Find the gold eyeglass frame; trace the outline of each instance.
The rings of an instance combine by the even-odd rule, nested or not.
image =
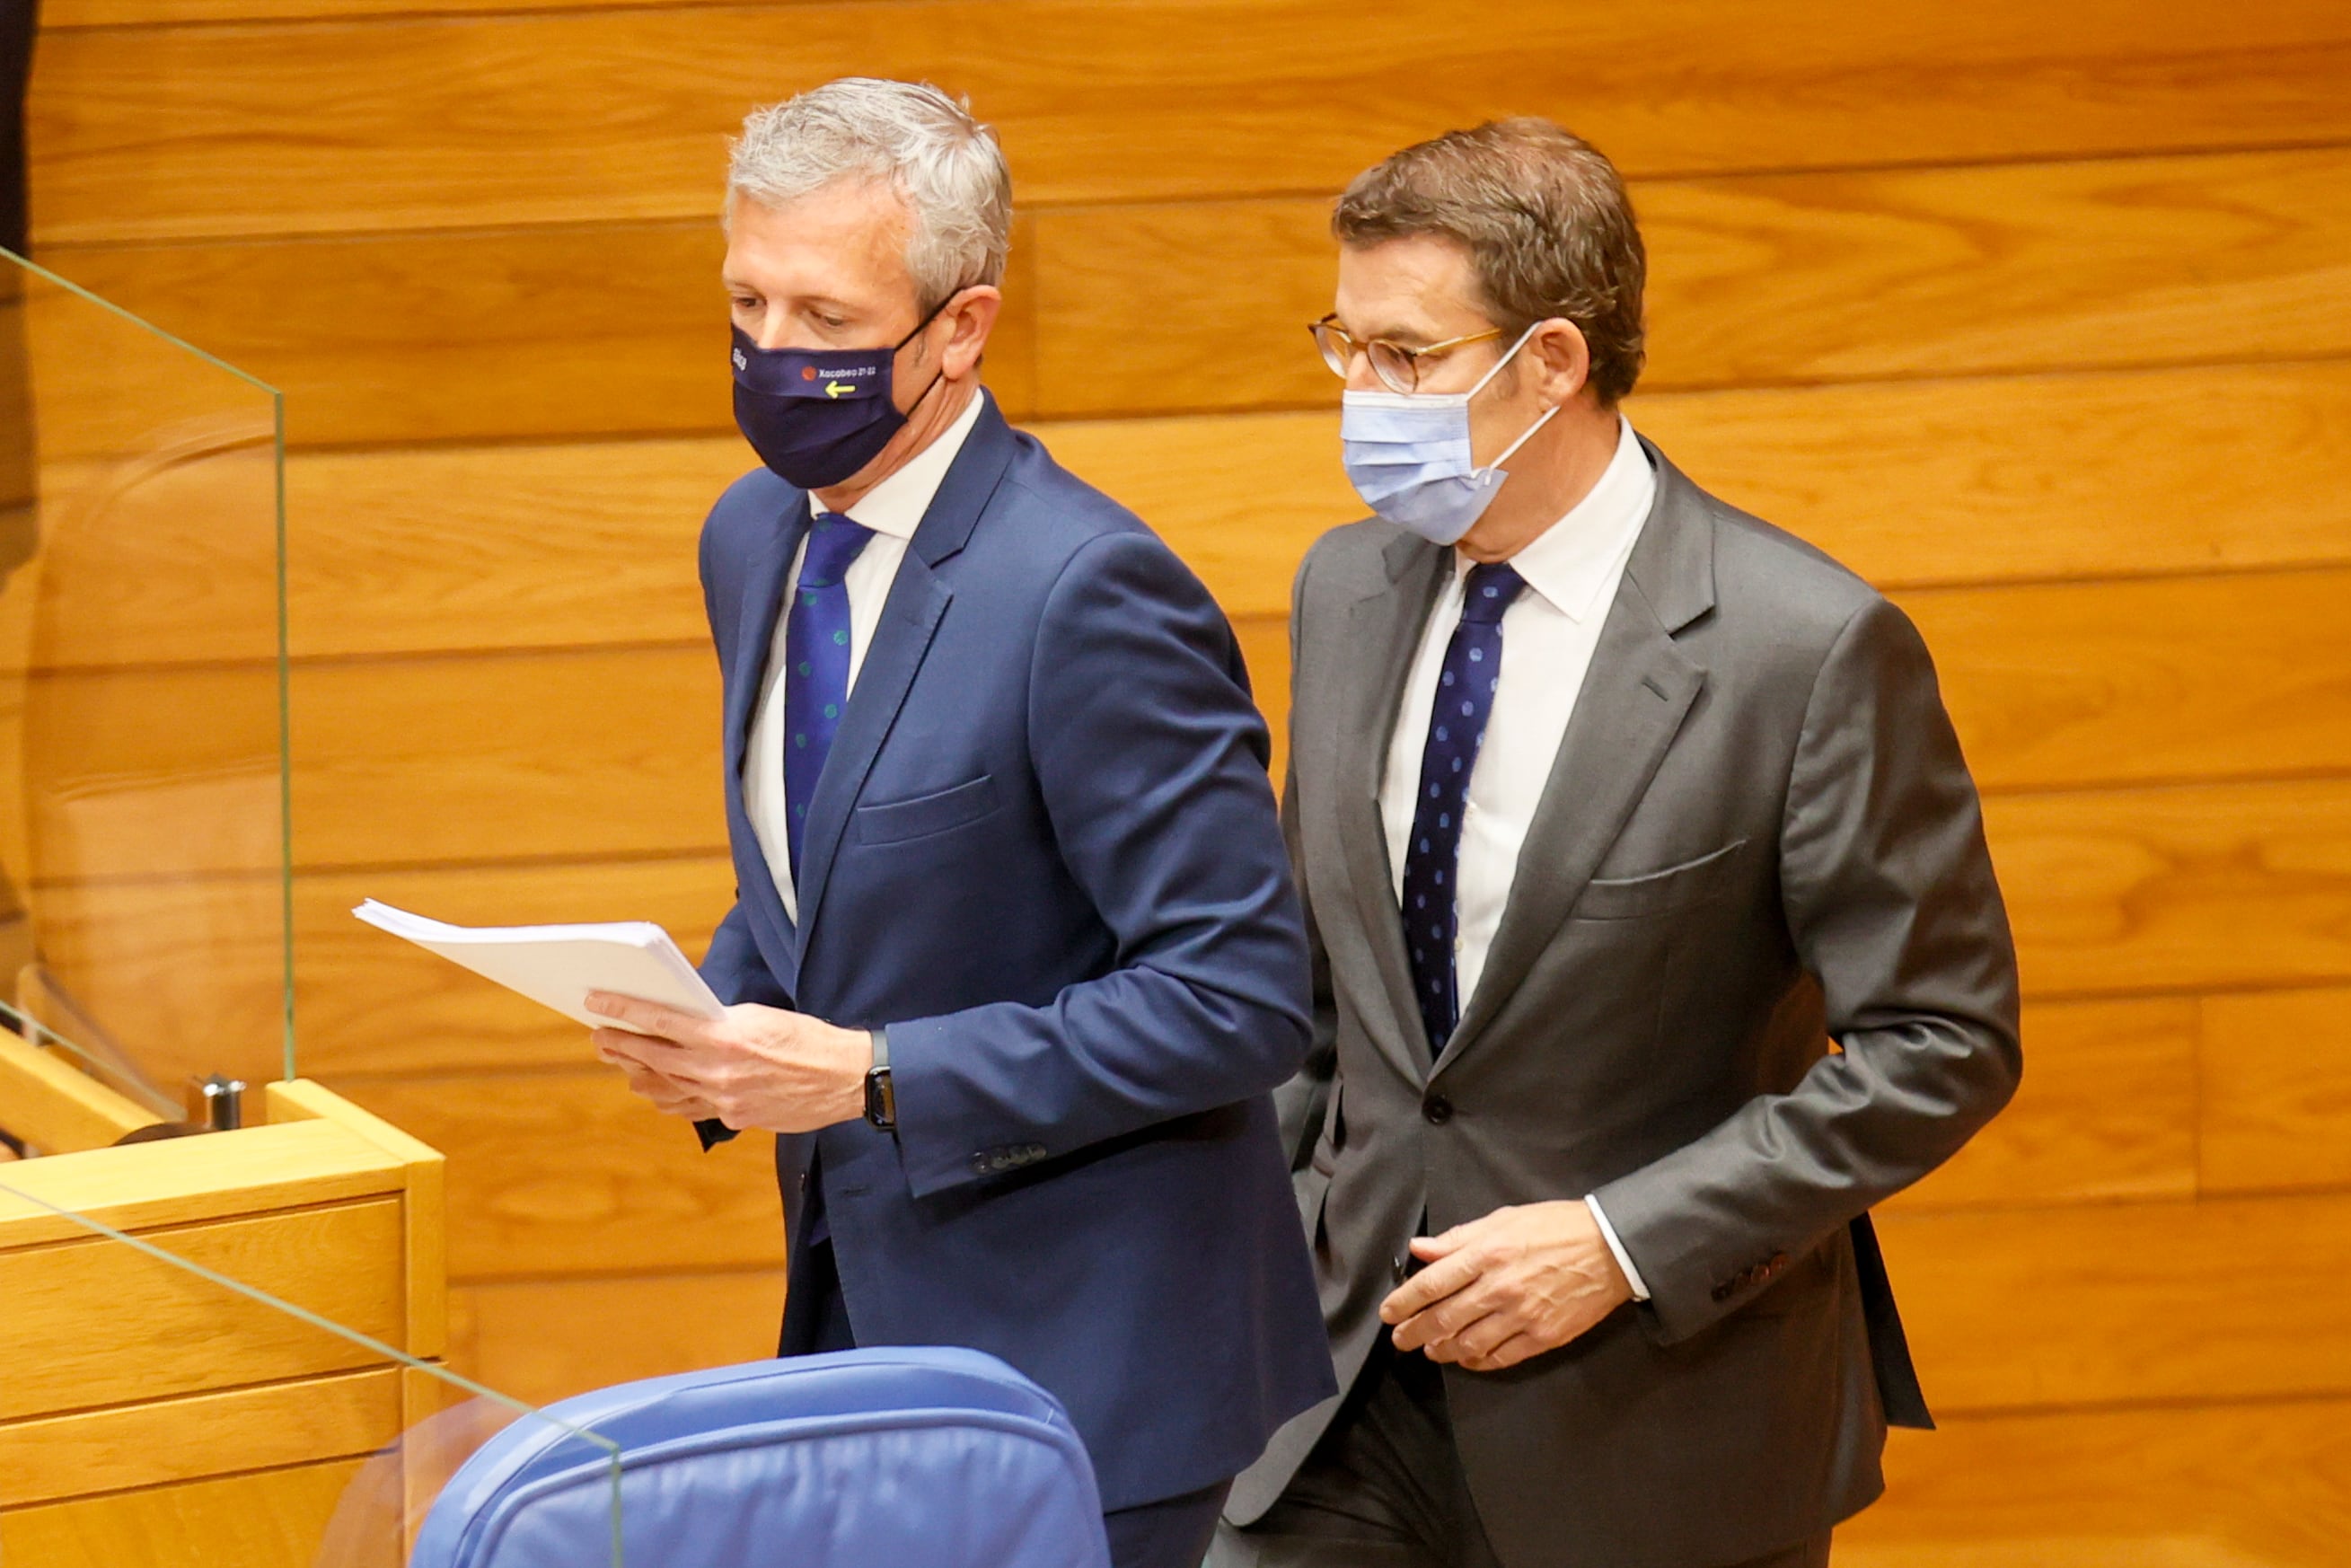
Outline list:
[[[1342,327],[1333,312],[1307,325],[1326,366],[1343,380],[1349,374],[1355,353],[1364,353],[1382,382],[1399,394],[1416,392],[1423,358],[1440,355],[1477,342],[1504,337],[1505,329],[1499,327],[1417,348],[1384,339],[1357,340]],[[1375,346],[1403,357],[1411,372],[1408,383],[1402,384],[1384,368],[1380,356],[1372,352]],[[1333,344],[1341,350],[1334,362]]]

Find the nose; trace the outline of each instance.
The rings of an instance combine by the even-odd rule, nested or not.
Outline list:
[[[1358,392],[1384,392],[1389,390],[1373,367],[1367,349],[1357,345],[1350,358],[1344,384],[1347,390]]]
[[[788,337],[789,322],[783,312],[771,309],[764,315],[754,336],[758,347],[764,350],[772,350],[789,346]]]

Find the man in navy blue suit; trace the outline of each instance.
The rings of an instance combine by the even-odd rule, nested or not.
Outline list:
[[[791,1255],[784,1354],[883,1343],[967,1345],[999,1354],[1061,1398],[1090,1447],[1120,1568],[1196,1568],[1230,1481],[1285,1420],[1336,1391],[1270,1092],[1301,1067],[1309,1040],[1308,950],[1266,768],[1268,743],[1229,626],[1201,584],[1143,524],[1008,426],[978,380],[1008,249],[1009,179],[993,137],[935,88],[849,78],[752,115],[732,153],[727,253],[737,420],[764,463],[718,500],[701,539],[702,580],[724,678],[726,800],[738,890],[703,967],[728,1012],[709,1023],[622,998],[601,998],[597,1048],[660,1108],[697,1121],[706,1142],[773,1129]]]

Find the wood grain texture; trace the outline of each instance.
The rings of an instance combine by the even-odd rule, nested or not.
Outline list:
[[[2025,1009],[2022,1030],[2027,1066],[2022,1085],[2010,1105],[1947,1165],[1893,1201],[1889,1211],[2137,1198],[2191,1198],[2198,1192],[2199,1015],[2195,998],[2165,998],[2078,1003],[2037,1003]]]
[[[2142,581],[2014,586],[1897,594],[1935,655],[1947,702],[1978,785],[1986,791],[2351,771],[2351,570],[2333,570]]]
[[[690,954],[699,955],[732,896],[731,863],[720,853],[676,860],[548,862],[420,871],[305,873],[295,882],[298,1057],[303,1072],[429,1072],[580,1063],[580,1032],[560,1017],[354,919],[350,910],[367,896],[462,924],[560,923],[609,919],[653,919],[667,927]],[[45,900],[51,962],[75,977],[78,996],[162,1082],[212,1070],[236,1071],[256,1082],[277,1075],[282,1027],[276,921],[260,927],[236,924],[256,899],[253,879],[212,878],[162,884],[99,884],[52,891]],[[208,1020],[201,1036],[182,1027],[188,1017]]]
[[[219,1136],[49,1156],[12,1167],[0,1196],[0,1253],[90,1239],[87,1218],[136,1233],[278,1208],[380,1197],[394,1199],[406,1189],[405,1166],[338,1124],[318,1124],[243,1128],[234,1137]]]
[[[1886,1259],[1930,1403],[1940,1412],[2351,1392],[2351,1297],[2335,1283],[2351,1262],[2351,1197],[2309,1197],[2053,1207],[2033,1210],[1886,1214],[1880,1224]]]
[[[661,1115],[630,1092],[615,1071],[598,1065],[568,1071],[510,1074],[478,1072],[444,1078],[330,1080],[335,1092],[412,1132],[447,1155],[448,1269],[455,1283],[535,1276],[774,1267],[782,1260],[782,1226],[768,1139],[754,1135],[705,1155],[686,1123]]]
[[[39,1050],[12,1032],[0,1033],[0,1104],[6,1105],[5,1126],[16,1136],[51,1155],[108,1147],[125,1134],[163,1119],[85,1074],[75,1058],[65,1049]]]
[[[2308,985],[2351,979],[2351,787],[2324,779],[1993,797],[1988,805],[1989,831],[2019,937],[2028,988],[2037,996]],[[357,925],[347,912],[362,896],[378,896],[459,922],[648,917],[661,919],[695,952],[731,894],[728,863],[717,850],[652,861],[580,860],[308,875],[297,881],[301,1059],[325,1073],[448,1073],[473,1062],[506,1069],[577,1061],[574,1032],[530,1006]],[[190,1068],[243,1051],[266,1072],[277,1043],[275,974],[266,936],[247,963],[229,946],[219,971],[201,971],[180,956],[219,929],[216,896],[234,911],[250,901],[250,883],[231,880],[57,890],[49,900],[64,926],[99,946],[80,967],[94,981],[89,1003],[131,1038]],[[1277,622],[1242,622],[1244,645],[1262,700],[1278,705],[1286,681],[1286,639]],[[184,1006],[222,1022],[202,1049],[175,1046],[170,1020]]]
[[[1699,484],[1821,546],[1882,587],[1897,588],[2086,576],[2119,577],[2351,561],[2351,507],[2343,505],[2335,454],[2351,444],[2351,362],[1641,396],[1631,415]],[[693,553],[702,517],[718,493],[753,462],[734,437],[298,454],[288,463],[290,636],[298,658],[700,640],[707,636]],[[1320,413],[1050,423],[1032,427],[1061,463],[1139,512],[1183,555],[1232,615],[1285,614],[1296,564],[1321,532],[1362,514],[1339,466],[1335,417]],[[100,563],[51,587],[86,628],[85,600],[137,589],[140,634],[117,641],[100,663],[223,657],[219,626],[265,618],[215,613],[266,576],[266,532],[226,533],[160,493],[129,550],[172,568],[142,573]],[[257,716],[264,682],[234,701]]]
[[[1632,190],[1648,254],[1646,391],[2314,357],[2351,350],[2351,152],[2319,151],[1643,182]],[[1337,387],[1303,329],[1332,307],[1336,252],[1329,196],[1052,209],[1039,214],[1039,411],[1047,417],[1326,405]]]
[[[448,1333],[446,1295],[445,1179],[444,1156],[419,1140],[340,1098],[312,1080],[297,1078],[267,1083],[264,1103],[269,1123],[328,1121],[379,1149],[401,1165],[403,1177],[402,1262],[405,1292],[403,1336],[397,1343],[413,1357],[437,1358],[446,1352]]]
[[[817,5],[153,29],[127,50],[110,31],[62,29],[46,41],[29,115],[39,243],[693,216],[709,211],[719,183],[724,138],[747,105],[851,71],[942,81],[1001,129],[1022,200],[1040,204],[1329,191],[1393,148],[1505,105],[1568,120],[1636,175],[1846,165],[1990,160],[2324,141],[2351,131],[2340,82],[2351,55],[2351,24],[2329,0],[2290,0],[2226,14],[2095,0],[2061,9],[1997,0],[1952,16],[1842,0],[1713,0],[1626,9],[1591,3],[1512,9],[1507,26],[1463,28],[1434,0],[1344,15],[1345,50],[1328,47],[1339,14],[1323,0],[1192,0],[1105,5],[1088,0],[963,1],[915,5]],[[1561,58],[1608,64],[1562,74]]]
[[[0,1394],[0,1421],[360,1367],[381,1360],[376,1354],[170,1264],[106,1239],[90,1239],[0,1254],[0,1327],[18,1361]],[[364,1200],[148,1234],[155,1246],[380,1340],[396,1342],[402,1331],[401,1207],[395,1200]]]
[[[297,866],[395,865],[599,853],[666,853],[722,849],[726,842],[719,761],[719,685],[716,658],[705,642],[682,648],[618,649],[301,667],[295,674],[294,851]]]
[[[2351,779],[2317,779],[2258,785],[2221,785],[1991,798],[1986,804],[1987,831],[2017,937],[2025,988],[2032,994],[2163,992],[2322,984],[2351,977]]]
[[[300,666],[295,673],[294,822],[297,864],[321,867],[705,852],[724,844],[715,781],[717,688],[714,655],[701,643]],[[1993,791],[2304,773],[2351,765],[2351,728],[2341,720],[2351,682],[2351,634],[2332,609],[2351,595],[2351,572],[2316,571],[2125,585],[2058,584],[1906,596],[1936,653],[1980,782]],[[30,690],[35,707],[80,716],[80,744],[44,747],[35,774],[37,876],[52,883],[110,876],[205,873],[271,866],[277,858],[275,678],[266,671],[210,668],[43,677]],[[1260,698],[1273,710],[1280,685],[1260,680]]]
[[[1887,1493],[1883,1500],[1836,1531],[1835,1568],[2333,1568],[2351,1521],[2351,1401],[2314,1399],[1993,1416],[1946,1416],[1937,1433],[1894,1432],[1886,1452]]]
[[[74,1414],[0,1423],[0,1510],[139,1488],[169,1485],[208,1477],[367,1454],[393,1443],[402,1429],[400,1373],[381,1368]]]
[[[704,517],[723,489],[758,463],[739,436],[716,439],[470,447],[298,455],[288,463],[290,640],[298,656],[320,657],[659,642],[706,642],[709,634],[697,574],[696,544]]]
[[[55,1568],[315,1568],[318,1552],[345,1493],[365,1467],[363,1460],[344,1460],[165,1487],[118,1496],[79,1500],[0,1513],[0,1552],[8,1561]],[[355,1552],[350,1568],[396,1568],[402,1555],[396,1540],[351,1543],[376,1549]]]
[[[298,446],[732,431],[726,307],[718,273],[726,244],[714,211],[677,221],[167,245],[51,248],[43,256],[51,268],[286,392],[288,443]],[[121,419],[123,410],[146,408],[155,423],[169,417],[184,389],[90,357],[43,386],[44,415],[52,423]],[[1022,265],[988,350],[988,377],[1016,417],[1030,412],[1033,289],[1019,286],[1029,264],[1025,214],[1012,236]]]
[[[1635,192],[1651,256],[1646,391],[2323,357],[2351,350],[2351,152],[2315,151],[1644,183]],[[287,392],[288,439],[297,446],[729,431],[716,221],[696,219],[298,238],[49,247],[47,266]],[[988,376],[1014,417],[1066,418],[1328,406],[1336,389],[1301,327],[1330,308],[1334,264],[1327,197],[1052,208],[1019,220],[1006,313],[990,347]],[[94,423],[144,406],[159,423],[185,391],[104,355],[78,355],[78,371],[43,387],[49,423]]]
[[[2351,1186],[2351,987],[2317,989],[2214,996],[2203,999],[2199,1156],[2202,1186],[2212,1192]]]
[[[628,1278],[585,1278],[468,1285],[453,1292],[453,1316],[458,1328],[451,1359],[456,1369],[513,1396],[540,1405],[623,1381],[757,1360],[774,1354],[786,1288],[780,1269],[716,1273],[659,1274]]]
[[[2351,364],[2325,363],[1639,396],[1628,402],[1629,416],[1699,486],[1813,542],[1882,589],[2079,577],[2118,577],[2351,560],[2351,507],[2345,507],[2338,454],[2351,444]]]

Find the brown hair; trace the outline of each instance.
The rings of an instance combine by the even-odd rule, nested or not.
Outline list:
[[[1591,145],[1547,120],[1530,117],[1492,121],[1407,147],[1356,176],[1333,212],[1332,231],[1340,243],[1355,247],[1422,234],[1448,237],[1468,248],[1482,302],[1494,323],[1514,337],[1540,319],[1564,317],[1582,330],[1591,352],[1590,382],[1603,407],[1612,407],[1633,389],[1645,359],[1642,298],[1646,256],[1622,179],[1608,160]]]

